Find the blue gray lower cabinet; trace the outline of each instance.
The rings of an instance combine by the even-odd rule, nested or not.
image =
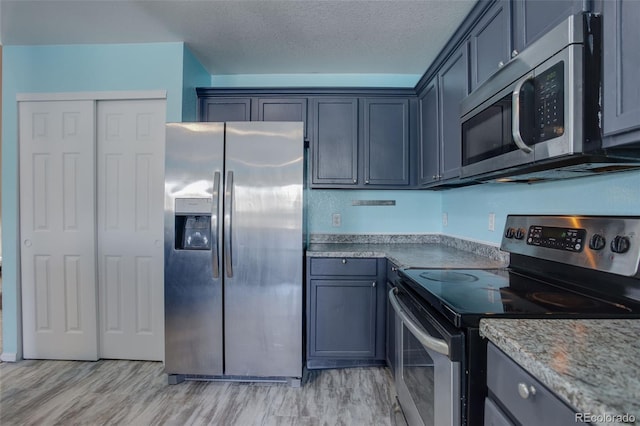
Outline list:
[[[488,397],[485,403],[485,425],[510,425],[535,426],[539,425],[552,426],[563,426],[573,424],[584,424],[584,422],[576,420],[576,411],[563,402],[552,392],[493,344],[489,343],[487,347],[487,377]]]
[[[336,258],[325,258],[307,257],[307,368],[312,369],[375,365],[385,365],[386,346],[385,333],[386,311],[386,259]]]

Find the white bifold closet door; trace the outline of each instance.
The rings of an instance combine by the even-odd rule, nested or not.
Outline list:
[[[96,327],[96,287],[95,178],[95,105],[93,101],[69,102],[19,102],[20,168],[20,215],[23,358],[94,360],[98,358]]]
[[[164,136],[166,104],[163,100],[20,102],[20,211],[23,336],[24,358],[93,360],[103,358],[162,360],[164,351],[163,252]]]
[[[102,101],[98,103],[97,150],[98,200],[97,204],[98,276],[100,320],[100,358],[150,360],[162,360],[164,353],[164,269],[163,250],[164,228],[164,171],[165,101]]]

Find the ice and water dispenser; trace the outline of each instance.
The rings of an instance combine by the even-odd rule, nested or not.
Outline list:
[[[175,200],[175,237],[174,241],[176,250],[211,250],[211,229],[212,201],[210,198],[179,198]]]

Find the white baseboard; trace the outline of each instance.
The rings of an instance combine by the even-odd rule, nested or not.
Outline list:
[[[0,354],[0,361],[5,362],[17,362],[17,355],[16,353],[12,353],[2,352],[4,353]]]

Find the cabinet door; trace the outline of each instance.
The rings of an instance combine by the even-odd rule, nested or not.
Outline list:
[[[310,334],[309,357],[364,358],[373,358],[376,354],[376,290],[375,281],[369,280],[311,280],[310,289]]]
[[[201,106],[201,121],[212,122],[241,121],[250,121],[250,114],[251,98],[210,98],[208,99],[203,99]]]
[[[461,163],[461,140],[460,103],[468,94],[468,63],[467,44],[463,44],[448,60],[439,73],[441,140],[440,179],[448,179],[459,176]]]
[[[304,138],[307,139],[307,99],[303,98],[260,98],[258,101],[258,121],[302,121],[304,124]]]
[[[409,101],[405,99],[364,99],[364,144],[363,148],[364,160],[364,185],[409,185]]]
[[[640,3],[636,0],[620,0],[618,1],[605,1],[603,13],[603,91],[604,95],[603,122],[603,131],[606,136],[612,135],[640,128],[640,81],[637,76],[640,68],[640,51],[637,45],[640,38]],[[640,136],[633,140],[640,141]]]
[[[312,104],[313,134],[312,147],[312,184],[333,184],[354,185],[358,183],[357,177],[358,165],[357,159],[358,145],[358,100],[354,98],[341,98],[337,99],[313,99]]]
[[[514,14],[514,49],[519,52],[571,15],[580,12],[583,7],[583,0],[555,0],[551,1],[529,0],[516,0],[513,2]]]
[[[470,36],[471,89],[472,91],[477,87],[509,60],[511,48],[511,13],[510,2],[506,0],[499,0],[487,11],[474,27]]]
[[[419,183],[422,185],[431,183],[437,181],[439,170],[439,118],[437,80],[434,78],[424,91],[419,100],[420,115],[419,174]]]

